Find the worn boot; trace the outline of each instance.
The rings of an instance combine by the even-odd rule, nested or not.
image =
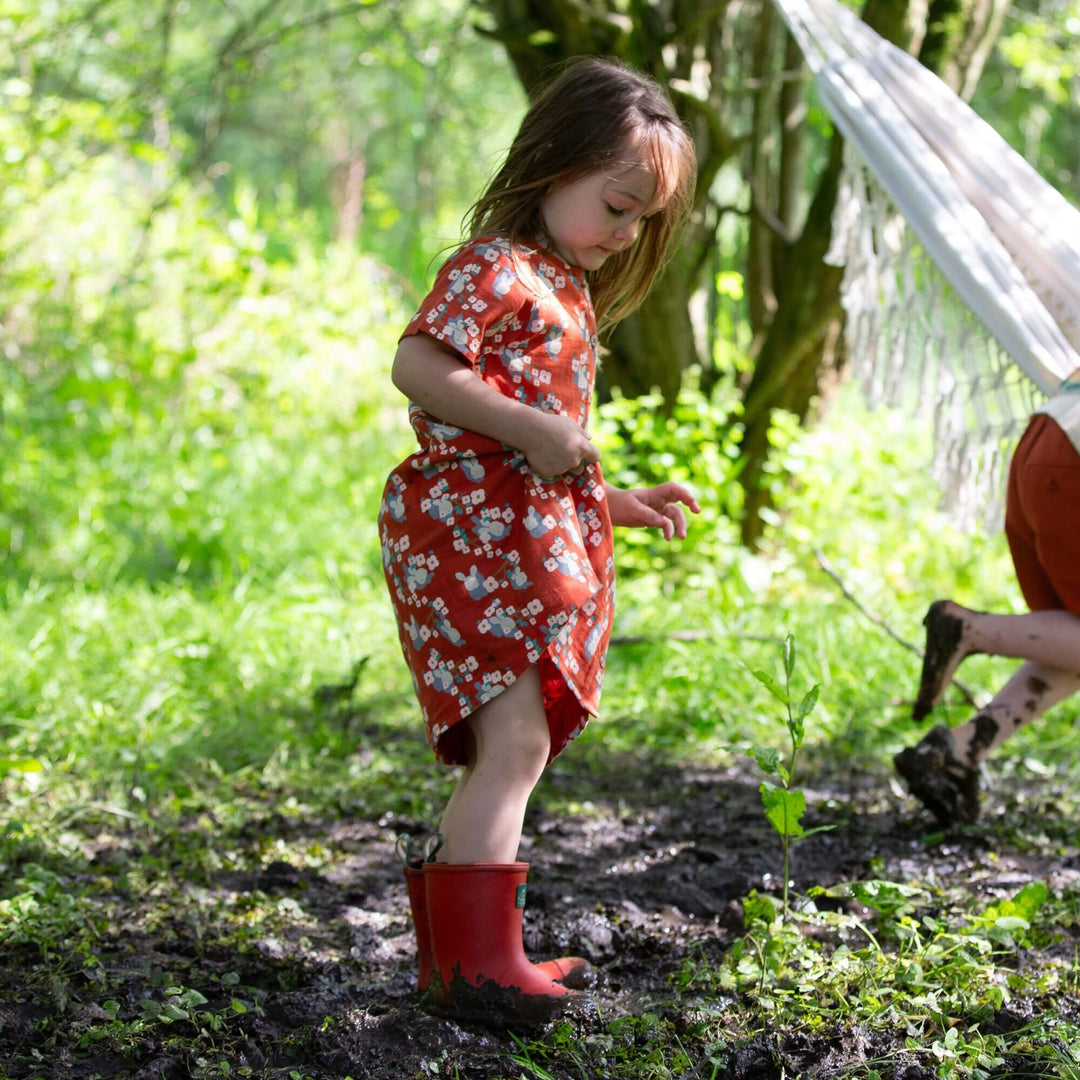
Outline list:
[[[894,758],[894,767],[907,783],[910,791],[937,819],[942,826],[947,828],[957,824],[973,824],[979,817],[979,782],[978,767],[964,764],[956,758],[951,730],[941,724],[931,730],[919,743],[896,754]]]
[[[418,989],[423,992],[430,986],[432,968],[430,934],[427,916],[424,877],[421,863],[414,866],[405,865],[404,871],[417,945],[418,971]]]
[[[418,989],[422,992],[428,990],[431,981],[432,965],[431,935],[429,926],[422,861],[415,860],[410,864],[405,865],[404,872],[417,944],[418,972]],[[588,984],[591,968],[587,961],[579,957],[562,957],[532,965],[553,980],[576,989],[582,989]]]
[[[437,1009],[460,1018],[517,1023],[543,1023],[550,1019],[578,995],[558,980],[587,970],[584,960],[573,958],[533,965],[525,956],[521,937],[528,863],[507,864],[480,863],[468,864],[426,863],[423,870],[432,956],[431,990]]]

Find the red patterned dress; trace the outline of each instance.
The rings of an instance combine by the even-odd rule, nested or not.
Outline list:
[[[485,436],[449,425],[411,404],[409,415],[421,448],[392,471],[384,488],[379,519],[384,571],[398,624],[401,643],[437,759],[448,764],[466,764],[463,719],[502,691],[530,666],[538,663],[553,759],[597,712],[612,621],[614,586],[612,527],[599,464],[589,464],[579,476],[545,480],[531,470],[522,453]],[[565,414],[587,430],[596,364],[596,326],[585,275],[549,252],[489,237],[469,242],[443,265],[432,289],[402,336],[424,333],[456,350],[481,378],[507,396],[544,411]]]

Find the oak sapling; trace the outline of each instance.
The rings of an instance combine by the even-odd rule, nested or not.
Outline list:
[[[785,765],[778,749],[755,747],[752,752],[756,762],[768,775],[778,777],[779,785],[763,781],[760,786],[761,797],[767,819],[780,836],[783,852],[783,912],[785,919],[788,914],[790,850],[794,841],[833,827],[823,826],[807,830],[802,827],[801,820],[806,809],[805,795],[794,786],[797,758],[805,735],[805,719],[816,706],[821,684],[816,684],[794,705],[791,690],[791,679],[796,664],[797,650],[794,635],[788,634],[783,645],[784,687],[780,686],[774,678],[764,671],[754,671],[753,675],[785,709],[785,722],[790,741],[790,754]]]

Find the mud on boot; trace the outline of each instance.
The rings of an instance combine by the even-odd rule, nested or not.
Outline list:
[[[427,907],[422,858],[405,862],[404,871],[416,941],[418,966],[417,989],[421,992],[427,992],[431,986],[433,969],[431,935]],[[576,990],[586,989],[594,980],[593,967],[582,957],[564,956],[545,961],[537,962],[532,965],[554,981]]]
[[[520,862],[508,864],[477,863],[473,864],[427,863],[423,870],[432,959],[430,1002],[433,1011],[458,1018],[498,1024],[543,1025],[583,997],[556,979],[561,975],[569,981],[570,972],[559,965],[587,969],[587,963],[575,957],[533,965],[523,953],[522,932],[528,865]]]
[[[979,817],[979,767],[962,764],[956,757],[952,735],[947,727],[938,724],[919,743],[896,754],[894,760],[895,769],[906,782],[912,795],[923,803],[943,827],[974,823]]]

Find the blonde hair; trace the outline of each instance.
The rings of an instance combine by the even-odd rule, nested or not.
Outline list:
[[[496,234],[506,237],[512,244],[540,240],[545,233],[540,207],[547,193],[599,170],[625,163],[634,153],[655,173],[658,210],[642,219],[637,242],[606,259],[601,268],[586,273],[599,327],[608,329],[639,306],[672,253],[692,205],[696,173],[695,149],[664,90],[653,80],[610,59],[588,58],[571,62],[540,94],[525,116],[504,163],[467,215],[469,239]]]

